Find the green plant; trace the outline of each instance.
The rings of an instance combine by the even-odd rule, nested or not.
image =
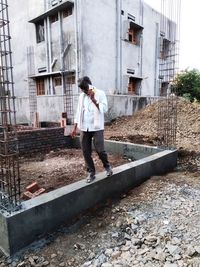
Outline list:
[[[183,71],[176,76],[174,81],[172,85],[172,89],[178,96],[182,96],[190,100],[191,102],[195,100],[200,101],[200,73],[198,70],[194,69],[192,70],[187,70]]]

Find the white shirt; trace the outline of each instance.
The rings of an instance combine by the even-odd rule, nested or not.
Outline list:
[[[107,100],[105,93],[101,90],[98,89],[93,86],[92,87],[94,91],[94,95],[95,99],[99,105],[99,110],[96,106],[92,101],[89,96],[82,92],[79,97],[78,103],[77,110],[74,122],[77,123],[78,128],[82,131],[94,131],[103,130],[104,128],[104,113],[107,112],[108,107]]]

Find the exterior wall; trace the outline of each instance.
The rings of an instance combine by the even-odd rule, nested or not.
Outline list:
[[[117,1],[113,0],[108,1],[104,0],[99,1],[87,0],[74,0],[73,14],[65,18],[62,17],[59,10],[58,15],[59,20],[51,23],[49,17],[44,14],[45,41],[38,43],[36,41],[36,32],[34,19],[53,7],[47,6],[47,1],[35,0],[8,0],[13,58],[15,90],[15,95],[20,98],[16,99],[17,121],[21,123],[30,123],[30,113],[35,111],[39,112],[39,117],[41,121],[59,121],[64,108],[63,97],[64,86],[58,86],[54,87],[53,80],[53,76],[56,72],[62,74],[62,70],[75,72],[76,79],[81,76],[86,75],[90,76],[94,85],[103,90],[109,95],[109,99],[113,98],[109,103],[109,110],[113,109],[112,103],[114,103],[114,114],[119,115],[130,115],[133,111],[132,96],[128,94],[128,85],[130,77],[139,79],[140,83],[138,94],[141,96],[154,96],[159,95],[159,62],[160,14],[144,3],[139,0],[121,0]],[[28,76],[34,77],[38,77],[42,74],[45,80],[45,95],[40,96],[36,96],[36,101],[29,99],[30,79]],[[143,29],[140,39],[140,45],[135,45],[127,39],[127,26],[130,20],[129,16],[134,17],[134,23]],[[79,91],[75,83],[72,87],[72,91],[75,96]],[[37,71],[41,68],[46,68],[46,73],[40,73]],[[30,110],[35,101],[37,104],[34,110]],[[127,73],[128,69],[134,70],[134,74]],[[62,4],[69,1],[64,0],[57,2]],[[75,97],[74,110],[76,107],[77,96]],[[27,58],[28,52],[32,51],[32,55]],[[32,90],[37,90],[33,86]],[[124,96],[119,98],[118,95]],[[32,19],[32,23],[28,22]],[[67,51],[64,56],[64,51]]]
[[[135,112],[145,107],[146,105],[157,101],[158,97],[145,97],[126,95],[107,95],[108,101],[108,107],[109,105],[108,112],[104,115],[107,122],[117,117],[125,115],[131,115]],[[39,122],[60,122],[61,118],[61,115],[63,111],[63,96],[38,96],[38,104]],[[20,124],[25,124],[30,123],[29,104],[29,99],[21,97],[16,99],[17,123]],[[78,95],[74,95],[74,109],[76,109],[78,97]]]
[[[160,34],[159,24],[160,16],[155,10],[146,5],[144,5],[144,19],[143,42],[143,57],[142,62],[143,72],[142,95],[145,96],[158,96],[159,89],[158,86],[159,86],[158,82],[159,60],[159,51],[160,47],[158,42]]]
[[[16,119],[18,124],[23,124],[27,123],[30,124],[30,110],[29,97],[17,97],[15,100]]]
[[[60,121],[62,112],[63,112],[63,96],[38,96],[38,100],[37,98],[38,104],[37,102],[38,107],[39,119],[41,121]]]
[[[35,16],[44,11],[43,1],[37,0],[8,0],[9,12],[10,25],[11,43],[11,47],[13,54],[13,65],[14,69],[13,73],[13,77],[15,84],[15,96],[29,96],[28,89],[28,82],[27,75],[28,77],[27,67],[28,69],[27,62],[27,47],[31,44],[35,43],[35,30],[34,25],[29,23],[29,19]]]
[[[89,76],[95,85],[99,88],[103,90],[107,93],[113,93],[115,89],[116,85],[115,76],[116,78],[116,8],[115,1],[103,1],[84,0],[82,3],[82,10],[85,10],[82,13],[81,23],[82,23],[82,56],[82,65],[81,74]]]

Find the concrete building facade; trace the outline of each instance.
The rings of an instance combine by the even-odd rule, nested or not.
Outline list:
[[[89,76],[96,87],[105,91],[109,101],[109,117],[132,114],[137,106],[148,102],[149,97],[156,97],[167,93],[169,81],[173,74],[166,76],[165,72],[160,78],[161,61],[167,64],[170,47],[176,40],[175,24],[167,18],[167,27],[162,28],[160,21],[160,14],[141,0],[101,0],[97,1],[89,0],[8,0],[10,23],[11,42],[13,54],[13,70],[15,86],[17,123],[33,123],[36,113],[39,121],[59,121],[64,113],[72,122],[79,92],[77,85],[78,78],[84,75]]]

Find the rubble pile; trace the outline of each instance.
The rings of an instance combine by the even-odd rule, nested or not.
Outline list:
[[[121,117],[116,119],[112,124],[106,127],[105,136],[109,139],[126,140],[130,142],[143,143],[147,143],[151,144],[156,145],[157,132],[158,116],[158,103],[156,102],[139,111],[132,116]],[[200,145],[199,147],[200,139],[200,103],[192,103],[179,97],[177,104],[177,148],[186,150],[191,151],[195,151],[200,153]]]

